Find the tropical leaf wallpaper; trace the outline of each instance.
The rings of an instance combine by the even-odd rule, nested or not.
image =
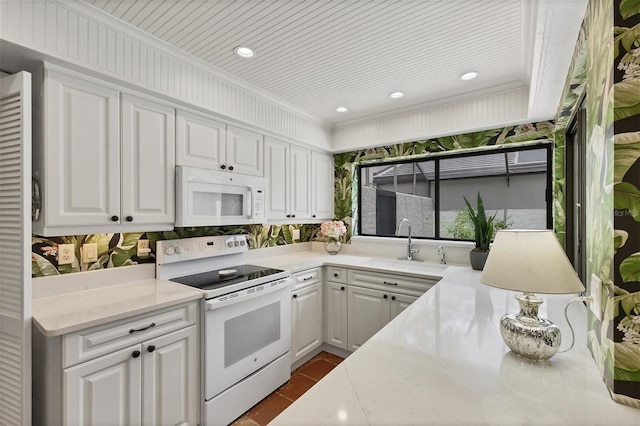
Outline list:
[[[596,276],[603,281],[601,314],[602,322],[589,311],[588,343],[596,363],[613,399],[618,402],[640,408],[640,295],[640,148],[640,0],[590,0],[587,12],[577,44],[556,119],[555,139],[556,171],[561,177],[559,166],[565,148],[564,131],[581,95],[585,91],[586,127],[586,231],[587,287],[591,284],[591,277]],[[556,179],[556,229],[563,232],[564,217],[559,217],[564,201],[564,179]]]
[[[498,145],[529,142],[537,140],[552,140],[555,126],[550,122],[537,122],[539,123],[526,124],[438,138],[366,149],[342,153],[334,155],[335,173],[335,196],[334,200],[335,216],[347,224],[348,232],[344,239],[348,241],[352,234],[353,228],[353,210],[357,205],[356,193],[351,189],[357,186],[353,174],[355,164],[364,161],[390,159],[397,160],[403,157],[426,155],[432,153],[485,147]],[[560,174],[554,169],[554,178],[563,176],[563,167],[560,163]],[[558,187],[562,185],[554,185]]]
[[[155,262],[155,243],[159,240],[205,236],[246,234],[250,249],[262,248],[310,241],[318,235],[321,225],[306,225],[258,225],[182,228],[176,228],[172,231],[139,233],[77,235],[45,238],[34,235],[32,239],[32,276],[37,277],[93,270]],[[73,264],[58,265],[57,254],[59,244],[75,244],[75,258]],[[89,264],[82,263],[82,246],[86,243],[96,243],[98,250],[98,261]],[[148,257],[137,257],[137,243],[139,239],[149,239],[152,252]],[[294,241],[292,235],[294,230],[300,230],[300,239]]]

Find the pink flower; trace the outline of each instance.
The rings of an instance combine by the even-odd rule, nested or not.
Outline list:
[[[320,232],[321,236],[337,240],[342,236],[346,234],[346,227],[343,221],[333,221],[329,222],[322,223]]]

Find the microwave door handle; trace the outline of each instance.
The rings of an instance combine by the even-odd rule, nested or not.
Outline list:
[[[253,219],[253,203],[254,191],[250,187],[249,192],[248,211],[248,217],[249,219]]]

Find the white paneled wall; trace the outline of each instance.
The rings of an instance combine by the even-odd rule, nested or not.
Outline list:
[[[330,149],[330,131],[328,127],[299,111],[190,56],[130,26],[79,1],[28,0],[4,1],[0,1],[0,37],[11,42],[109,76],[186,102],[287,138],[326,149]]]
[[[505,126],[525,122],[527,117],[528,87],[522,87],[480,97],[471,100],[447,103],[394,115],[356,121],[349,124],[335,127],[333,137],[333,150],[338,151],[348,151],[365,147],[371,147],[400,142],[411,141]]]

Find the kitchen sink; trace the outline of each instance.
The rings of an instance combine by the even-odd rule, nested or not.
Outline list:
[[[411,272],[441,275],[446,270],[447,265],[426,262],[412,261],[400,259],[373,258],[364,263],[368,266],[374,266],[382,268],[396,269]]]

